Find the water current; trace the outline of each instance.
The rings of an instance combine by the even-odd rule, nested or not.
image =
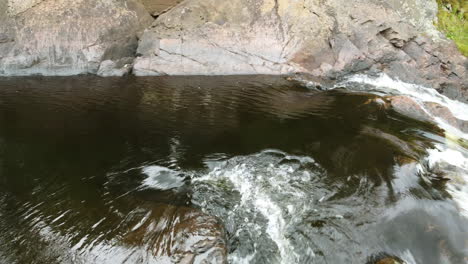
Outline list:
[[[62,78],[29,77],[0,79],[0,263],[206,263],[221,263],[225,260],[230,263],[365,263],[373,257],[384,255],[394,256],[408,263],[468,263],[468,152],[466,145],[467,135],[437,118],[435,124],[414,120],[383,106],[384,96],[404,94],[419,103],[428,101],[449,107],[459,120],[468,120],[468,106],[451,100],[423,87],[403,83],[384,76],[375,77],[355,76],[329,89],[308,89],[306,83],[272,76],[108,78],[81,76]]]

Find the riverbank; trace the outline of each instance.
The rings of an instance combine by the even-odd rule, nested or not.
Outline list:
[[[135,0],[115,1],[65,0],[54,1],[40,0],[17,1],[0,0],[0,75],[5,76],[96,74],[102,76],[120,76],[132,73],[139,76],[154,75],[222,75],[245,74],[304,74],[327,81],[338,80],[351,74],[361,73],[370,75],[385,73],[394,78],[432,88],[452,98],[466,102],[468,88],[467,59],[461,55],[454,44],[437,31],[434,24],[437,14],[437,3],[433,0],[391,1],[369,0],[352,1],[330,0],[320,4],[312,0],[300,2],[286,0],[276,1],[239,0],[228,2],[218,0],[202,1],[188,0],[167,9],[150,9],[149,1],[144,1],[147,7]]]

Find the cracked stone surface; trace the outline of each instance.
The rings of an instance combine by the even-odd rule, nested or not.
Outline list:
[[[156,16],[176,5],[183,1],[181,0],[140,0],[149,12],[154,16]]]
[[[436,0],[302,0],[235,0],[231,1],[215,0],[186,0],[158,18],[143,34],[139,56],[135,61],[134,70],[135,75],[213,75],[236,74],[287,74],[298,73],[320,79],[335,80],[354,73],[374,74],[383,72],[407,82],[420,84],[434,88],[450,97],[464,101],[468,101],[468,60],[459,53],[454,44],[437,31],[433,25],[437,12]]]
[[[71,75],[88,73],[97,74],[100,67],[105,74],[123,75],[127,72],[128,64],[120,62],[124,58],[132,57],[132,62],[137,46],[137,34],[152,23],[152,19],[142,4],[134,0],[125,0],[121,1],[103,0],[99,1],[87,0],[0,0],[0,34],[2,41],[0,41],[0,76],[41,74],[42,75]],[[111,66],[126,68],[111,70]]]
[[[262,1],[248,0],[225,1],[211,0],[204,1],[185,1],[159,17],[150,29],[144,32],[142,44],[147,47],[148,39],[146,35],[152,35],[155,48],[142,53],[136,60],[133,72],[137,75],[193,75],[242,74],[288,74],[298,69],[298,65],[291,62],[294,54],[301,47],[297,44],[308,42],[313,46],[316,38],[324,39],[329,34],[327,29],[332,23],[331,19],[321,19],[312,12],[303,12],[309,8],[308,3],[301,1],[267,0]],[[325,12],[324,9],[317,12]]]

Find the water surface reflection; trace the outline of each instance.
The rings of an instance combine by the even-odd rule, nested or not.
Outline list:
[[[305,89],[280,77],[206,77],[102,78],[81,76],[62,78],[13,78],[0,80],[0,262],[13,263],[130,263],[199,262],[204,259],[222,262],[227,249],[229,262],[274,263],[364,263],[370,255],[384,251],[418,263],[463,263],[467,256],[468,223],[462,218],[440,182],[428,180],[418,170],[415,163],[434,142],[441,141],[441,132],[431,125],[414,121],[382,108],[371,100],[375,95],[338,90],[325,92]]]

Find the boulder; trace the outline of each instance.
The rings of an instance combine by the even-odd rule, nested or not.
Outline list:
[[[136,60],[134,71],[135,75],[213,75],[236,74],[283,74],[302,73],[328,80],[336,80],[354,73],[385,73],[404,81],[433,87],[453,98],[467,100],[468,91],[467,59],[459,53],[454,44],[437,31],[433,25],[437,12],[436,0],[357,0],[353,1],[335,0],[320,1],[316,0],[235,0],[231,1],[215,0],[186,0],[160,16],[144,33],[140,45],[144,47]]]
[[[0,76],[23,75],[70,75],[91,73],[96,74],[100,68],[106,75],[113,72],[120,76],[128,67],[128,63],[121,63],[124,58],[133,58],[137,47],[137,35],[151,23],[152,19],[142,4],[134,0],[113,1],[109,0],[96,1],[92,0],[56,0],[52,1],[40,0],[0,0]],[[112,70],[108,67],[123,67],[119,69]]]

